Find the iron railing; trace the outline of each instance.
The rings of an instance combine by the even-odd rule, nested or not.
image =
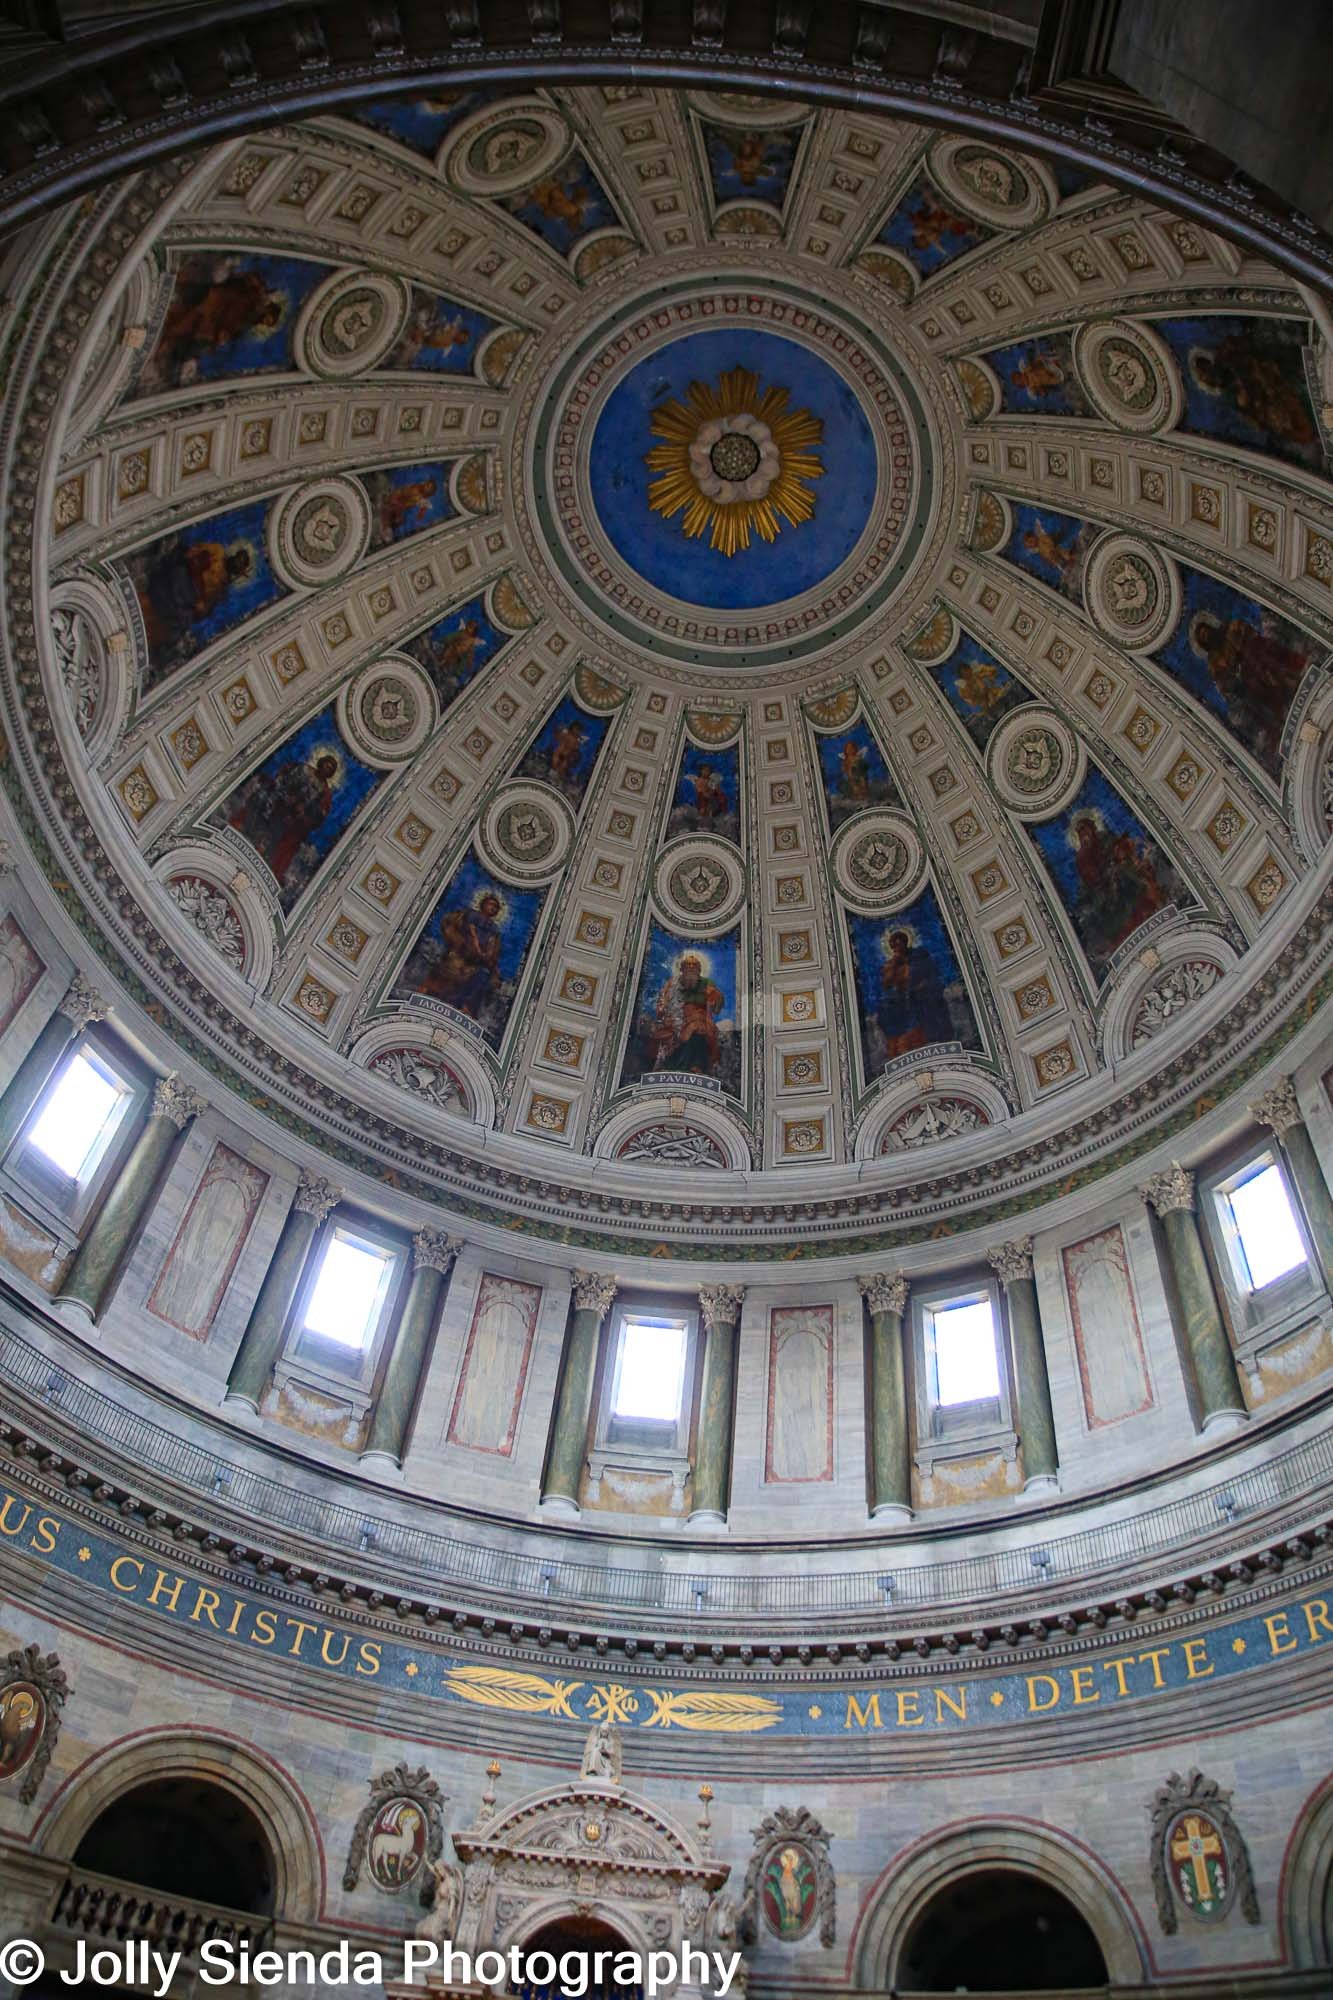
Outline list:
[[[1119,1571],[1188,1548],[1312,1495],[1333,1480],[1333,1429],[1325,1430],[1256,1465],[1237,1469],[1216,1484],[1080,1530],[941,1561],[922,1561],[907,1543],[885,1546],[880,1566],[842,1572],[817,1565],[780,1573],[633,1567],[560,1555],[504,1548],[379,1516],[366,1506],[349,1506],[225,1458],[118,1403],[101,1390],[71,1375],[9,1329],[0,1327],[0,1376],[57,1411],[83,1437],[124,1454],[129,1468],[161,1474],[178,1488],[201,1495],[234,1520],[238,1542],[271,1528],[316,1546],[322,1568],[334,1551],[344,1551],[354,1572],[396,1571],[416,1593],[459,1591],[548,1603],[552,1611],[639,1612],[719,1624],[754,1618],[917,1611],[980,1603]]]

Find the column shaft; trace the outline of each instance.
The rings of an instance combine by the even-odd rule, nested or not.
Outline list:
[[[1280,1139],[1314,1246],[1325,1284],[1333,1291],[1333,1199],[1305,1122],[1297,1122],[1281,1132]]]
[[[587,1433],[602,1313],[596,1307],[575,1309],[565,1350],[543,1499],[564,1502],[577,1511],[586,1455]]]
[[[1191,1359],[1204,1427],[1217,1418],[1246,1415],[1246,1407],[1233,1352],[1218,1306],[1193,1208],[1169,1209],[1161,1218],[1184,1323],[1183,1330]]]
[[[315,1214],[293,1207],[287,1219],[229,1373],[227,1400],[238,1399],[257,1409],[282,1346],[287,1320],[319,1221]]]
[[[1034,1277],[1028,1276],[1009,1280],[1007,1287],[1010,1329],[1017,1381],[1019,1424],[1023,1453],[1025,1485],[1036,1479],[1054,1480],[1058,1470],[1056,1438],[1047,1367]]]
[[[410,1421],[418,1396],[448,1268],[459,1245],[433,1231],[423,1230],[415,1237],[413,1271],[362,1458],[378,1457],[401,1465]]]
[[[150,1202],[160,1174],[180,1131],[170,1115],[150,1116],[83,1241],[59,1295],[60,1300],[79,1304],[96,1318],[114,1272]]]
[[[693,1523],[720,1526],[725,1524],[729,1504],[734,1433],[737,1330],[744,1293],[742,1286],[718,1285],[706,1287],[699,1293],[705,1341],[700,1411],[693,1474],[693,1500],[690,1518]]]
[[[911,1448],[904,1350],[904,1312],[886,1309],[871,1313],[870,1330],[872,1516],[911,1514]]]

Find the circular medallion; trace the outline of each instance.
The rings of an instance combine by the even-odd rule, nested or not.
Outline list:
[[[398,765],[414,757],[434,728],[438,705],[433,687],[417,663],[402,656],[388,655],[364,668],[339,695],[337,709],[339,727],[362,760],[380,769]]]
[[[1175,426],[1182,412],[1183,398],[1178,370],[1167,346],[1148,328],[1137,322],[1113,320],[1090,323],[1079,329],[1075,342],[1075,361],[1084,386],[1100,415],[1118,428],[1133,433],[1153,433]]]
[[[1047,190],[1035,172],[1032,163],[1003,148],[969,139],[948,137],[938,142],[931,151],[930,166],[944,192],[973,215],[1008,227],[1029,226],[1043,218],[1049,205]]]
[[[299,365],[310,374],[326,379],[357,375],[383,362],[404,328],[410,304],[410,291],[405,281],[382,273],[343,268],[318,287],[301,312],[295,331],[294,350]]]
[[[285,583],[306,587],[327,584],[345,575],[364,555],[371,531],[370,507],[362,488],[351,479],[326,479],[301,487],[275,507],[269,526],[269,554],[274,570]]]
[[[834,316],[827,302],[770,286],[758,290],[751,275],[733,291],[682,282],[646,311],[629,307],[606,320],[563,360],[527,430],[532,531],[573,592],[617,635],[655,650],[668,642],[684,662],[747,666],[806,658],[882,607],[905,575],[926,531],[928,491],[916,479],[926,443],[924,412],[900,365],[868,326]]]
[[[1001,722],[988,745],[987,759],[991,780],[1002,801],[1021,817],[1047,817],[1068,799],[1083,779],[1084,750],[1065,721],[1048,710],[1025,706]]]
[[[663,915],[675,926],[696,933],[715,933],[734,917],[745,899],[746,882],[743,863],[732,844],[701,835],[671,842],[663,851],[654,870],[654,896]]]
[[[34,1756],[42,1739],[46,1722],[46,1701],[40,1689],[30,1681],[14,1681],[0,1691],[0,1780],[12,1778],[24,1769]]]
[[[1235,1894],[1235,1880],[1226,1840],[1215,1818],[1192,1804],[1172,1817],[1163,1835],[1162,1860],[1175,1897],[1193,1917],[1204,1922],[1217,1922],[1226,1916]]]
[[[548,879],[563,865],[573,839],[573,818],[567,805],[557,792],[539,783],[527,782],[505,786],[492,801],[480,825],[480,844],[485,859],[503,879],[520,882]]]
[[[900,908],[914,897],[925,874],[926,858],[918,833],[905,816],[888,812],[860,813],[847,823],[834,841],[831,858],[838,887],[847,903],[861,912],[874,913]]]
[[[367,1872],[378,1887],[392,1893],[406,1886],[417,1876],[424,1862],[429,1836],[425,1810],[411,1797],[397,1796],[386,1800],[377,1813],[367,1834],[365,1852]]]
[[[1090,552],[1084,574],[1084,594],[1087,611],[1097,627],[1119,645],[1135,651],[1149,651],[1175,627],[1180,613],[1180,586],[1174,564],[1151,543],[1138,537],[1112,531],[1098,540]]]
[[[482,111],[461,125],[444,159],[445,178],[463,194],[493,198],[523,191],[552,173],[570,147],[571,134],[563,118],[549,105],[537,100],[509,101]]]

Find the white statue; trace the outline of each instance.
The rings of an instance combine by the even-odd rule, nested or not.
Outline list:
[[[586,1779],[617,1785],[621,1784],[622,1748],[619,1732],[606,1720],[594,1725],[588,1736],[582,1760],[582,1776]]]
[[[462,1907],[463,1885],[461,1871],[444,1859],[427,1862],[435,1882],[433,1905],[416,1926],[415,1934],[417,1938],[441,1944],[452,1941],[455,1927]]]

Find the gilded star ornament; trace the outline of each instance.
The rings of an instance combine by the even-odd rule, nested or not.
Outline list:
[[[645,464],[656,474],[647,491],[651,509],[670,520],[684,508],[684,533],[693,539],[709,533],[711,547],[730,557],[749,547],[754,532],[770,543],[776,539],[784,520],[793,527],[812,518],[816,507],[807,483],[823,475],[824,468],[812,452],[822,441],[824,424],[807,409],[790,410],[788,389],[776,385],[761,390],[758,375],[741,367],[724,372],[715,385],[692,382],[685,400],[672,399],[651,412],[651,435],[662,440],[646,454]]]

